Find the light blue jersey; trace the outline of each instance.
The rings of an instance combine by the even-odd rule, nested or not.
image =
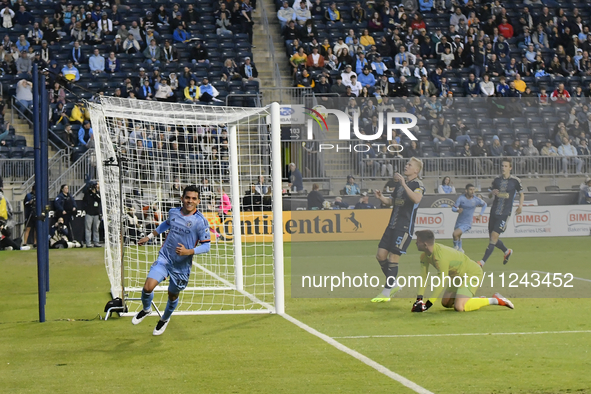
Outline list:
[[[176,254],[176,249],[181,243],[187,249],[194,248],[194,254],[207,253],[210,249],[210,240],[209,223],[199,211],[187,216],[182,214],[181,208],[174,208],[169,211],[168,219],[159,225],[156,231],[160,234],[165,231],[170,230],[164,243],[159,252],[158,258],[151,267],[147,278],[155,279],[160,284],[166,277],[170,277],[170,283],[168,289],[170,293],[177,294],[187,286],[192,266],[193,255],[181,256]],[[144,305],[144,309],[149,308],[149,303]],[[197,246],[198,242],[202,245]]]
[[[482,207],[480,215],[483,215],[487,206],[486,202],[478,197],[474,196],[472,198],[468,199],[465,194],[462,194],[457,200],[455,204],[452,208],[452,212],[457,212],[459,208],[463,208],[462,212],[458,216],[455,225],[454,229],[460,228],[464,232],[468,231],[471,227],[473,219],[474,213],[476,207]]]

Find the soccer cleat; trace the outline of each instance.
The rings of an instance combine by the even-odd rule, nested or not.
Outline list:
[[[465,251],[461,248],[458,250],[462,253],[465,253]]]
[[[509,259],[511,256],[513,252],[513,250],[512,249],[508,249],[506,253],[504,254],[504,258],[503,263],[504,265],[508,263]]]
[[[484,260],[481,260],[476,263],[479,265],[482,269],[485,263]]]
[[[514,306],[512,302],[508,299],[504,297],[498,293],[494,293],[496,294],[493,294],[493,298],[496,298],[498,302],[498,305],[503,306],[505,306],[511,309],[514,309]]]
[[[136,314],[132,319],[132,324],[136,325],[140,323],[143,319],[151,314],[151,310],[146,311],[142,310]]]
[[[390,292],[390,297],[385,297],[382,293],[378,294],[375,298],[371,299],[371,302],[375,303],[388,302],[390,301],[392,296],[401,289],[399,288],[401,287],[397,286],[393,288],[392,288]]]
[[[170,320],[170,319],[166,321],[159,320],[153,332],[153,335],[156,336],[162,335],[166,329],[167,326]]]
[[[24,246],[21,246],[20,250],[22,251],[31,250],[31,246],[26,245],[22,245]]]

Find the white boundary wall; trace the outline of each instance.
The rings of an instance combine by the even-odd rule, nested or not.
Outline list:
[[[568,236],[589,236],[591,232],[591,205],[570,205],[566,206],[540,206],[524,207],[521,215],[515,215],[515,207],[513,213],[509,219],[506,231],[501,236],[506,237],[545,237]],[[451,239],[458,214],[453,212],[448,206],[438,208],[418,208],[415,231],[428,229],[433,231],[438,239]],[[473,222],[471,230],[463,234],[463,238],[488,238],[488,224],[490,208],[487,208],[480,223]],[[480,208],[476,208],[475,214],[480,213]]]

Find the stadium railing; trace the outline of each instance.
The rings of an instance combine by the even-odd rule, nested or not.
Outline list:
[[[13,95],[11,99],[11,115],[14,120],[15,112],[23,119],[27,121],[32,128],[33,125],[32,116],[33,114],[31,108],[26,108],[24,111],[21,109],[22,105],[16,98],[17,97]],[[66,148],[67,153],[70,154],[71,150],[68,143],[67,143],[56,134],[50,128],[48,129],[49,137],[48,142],[53,146],[55,150],[59,151]]]
[[[85,178],[89,177],[92,179],[96,179],[96,157],[94,153],[94,149],[89,149],[85,151],[74,152],[73,156],[76,160],[56,179],[50,183],[48,194],[51,200],[59,193],[60,187],[63,184],[68,184],[72,195],[75,196],[85,187]]]

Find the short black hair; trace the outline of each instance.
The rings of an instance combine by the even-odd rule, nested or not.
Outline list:
[[[189,192],[194,192],[198,193],[198,198],[199,196],[199,190],[197,186],[195,185],[188,185],[183,189],[183,193],[182,196],[185,197],[186,193]]]
[[[434,243],[434,238],[435,240],[434,233],[430,230],[419,230],[421,231],[416,231],[415,234],[418,237],[416,238],[425,242],[429,245],[433,245]]]
[[[474,185],[470,183],[468,183],[465,188],[465,190],[467,190],[471,187],[474,187]]]

